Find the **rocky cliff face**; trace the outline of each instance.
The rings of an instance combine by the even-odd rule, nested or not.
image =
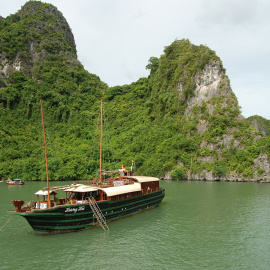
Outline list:
[[[262,134],[255,129],[241,114],[237,99],[231,88],[229,79],[221,61],[212,50],[204,46],[195,46],[187,40],[177,40],[164,49],[164,53],[159,60],[159,66],[149,77],[154,78],[153,89],[155,96],[154,101],[157,108],[162,112],[165,119],[170,119],[174,128],[180,134],[175,136],[174,142],[178,140],[183,140],[183,136],[189,137],[185,141],[184,148],[175,149],[174,155],[179,157],[176,165],[172,170],[165,174],[164,178],[170,179],[172,175],[184,178],[183,172],[187,173],[186,178],[190,180],[229,181],[269,181],[269,159],[267,153],[268,142],[264,141]],[[174,115],[178,120],[171,118],[170,115]],[[170,98],[174,96],[174,101]]]
[[[47,31],[49,33],[60,33],[67,42],[71,47],[71,51],[73,56],[77,57],[76,52],[76,46],[73,34],[70,27],[62,13],[58,11],[56,7],[52,5],[44,5],[42,2],[36,1],[32,2],[29,2],[23,6],[20,12],[19,11],[20,20],[24,20],[26,18],[30,16],[37,16],[41,14],[42,18],[46,17],[46,21],[42,20],[37,20],[29,24],[28,27],[33,27],[36,34],[42,34]],[[45,42],[44,38],[41,42]],[[63,51],[59,51],[59,53],[63,53]]]
[[[190,115],[192,109],[194,105],[201,106],[203,102],[207,102],[214,98],[223,96],[224,100],[223,104],[220,106],[225,106],[225,100],[231,100],[236,108],[238,106],[237,101],[234,94],[231,89],[229,83],[228,79],[219,61],[212,61],[204,67],[202,71],[200,70],[196,72],[195,79],[196,87],[194,91],[194,97],[190,98],[187,102],[188,106],[185,112],[186,116]],[[214,111],[214,106],[209,102],[207,106],[210,114]],[[178,90],[181,91],[181,89]]]
[[[228,115],[230,110],[235,110],[236,114],[229,120],[241,123],[246,120],[240,113],[238,102],[230,86],[229,80],[224,71],[219,61],[212,61],[206,65],[202,71],[198,71],[195,76],[196,87],[194,91],[194,96],[187,101],[188,105],[185,111],[185,115],[188,119],[193,117],[192,110],[195,106],[201,107],[206,104],[205,108],[210,117],[219,114],[217,109],[221,109],[221,114]],[[254,174],[248,177],[240,173],[235,170],[223,175],[218,175],[211,171],[204,169],[199,173],[193,173],[188,170],[187,177],[190,180],[206,180],[213,181],[217,180],[226,181],[270,181],[270,164],[268,156],[265,154],[260,154],[253,162],[252,167]],[[209,149],[210,152],[215,151],[217,155],[202,155],[200,161],[203,163],[214,163],[218,159],[222,159],[224,148],[230,149],[232,147],[245,151],[245,146],[241,142],[242,138],[236,138],[233,133],[238,130],[238,126],[227,127],[229,126],[223,126],[227,131],[213,141],[202,140],[200,147],[202,149]],[[208,131],[211,127],[208,120],[201,113],[197,126],[198,133],[203,134]],[[261,138],[254,130],[250,129],[249,132],[254,135],[253,141],[255,142]],[[178,91],[182,92],[180,83]],[[216,99],[220,101],[217,103],[212,101]],[[257,173],[259,169],[262,173]]]
[[[270,120],[268,120],[260,116],[256,115],[248,118],[247,119],[255,129],[262,133],[262,135],[266,137],[270,135]]]
[[[2,38],[0,33],[0,45],[2,49],[0,53],[0,76],[2,86],[6,86],[8,76],[15,71],[20,71],[29,76],[29,75],[35,78],[37,72],[35,69],[39,70],[39,67],[43,61],[50,61],[50,57],[52,56],[58,55],[66,58],[68,63],[78,65],[79,63],[76,52],[76,46],[72,32],[66,20],[60,12],[52,5],[43,3],[39,1],[30,1],[25,4],[22,9],[10,18],[4,19],[0,19]],[[15,34],[14,38],[13,51],[11,52],[7,51],[4,42],[3,42],[5,34],[10,31]],[[45,16],[47,20],[43,20]]]

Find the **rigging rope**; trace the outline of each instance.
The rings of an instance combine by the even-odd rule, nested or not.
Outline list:
[[[62,170],[59,168],[60,162],[61,164],[60,159],[55,145],[50,127],[50,126],[54,126],[48,122],[49,117],[47,118],[44,111],[43,111],[45,127],[46,131],[46,135],[47,149],[50,149],[48,155],[49,158],[50,156],[49,168],[49,172],[50,180],[54,180],[54,183],[57,185],[61,185],[59,179],[56,182],[55,179],[51,179],[51,177],[50,172],[52,175],[56,173],[57,170]]]
[[[107,139],[109,143],[110,148],[108,151],[108,157],[109,163],[110,163],[109,150],[110,152],[112,156],[114,169],[116,169],[116,164],[114,155],[113,148],[111,143],[109,131],[106,119],[105,112],[103,113],[104,115],[104,121],[107,137]]]
[[[0,229],[0,231],[8,224],[13,216],[13,214],[8,220]]]
[[[101,121],[100,117],[100,113],[97,118],[96,124],[96,128],[92,134],[91,139],[92,143],[91,150],[92,150],[89,156],[88,166],[87,167],[85,177],[86,179],[89,172],[89,175],[99,168],[98,165],[100,164],[97,162],[99,159],[99,150],[97,146],[99,141],[100,132],[100,128],[99,126]],[[111,170],[111,163],[114,163],[112,164],[114,168],[115,169],[116,169],[116,165],[112,144],[110,138],[109,130],[108,127],[105,114],[104,108],[103,106],[102,114],[103,112],[103,117],[105,133],[108,136],[104,137],[105,141],[103,151],[104,155],[102,155],[102,161],[104,168],[109,167],[107,168]],[[94,117],[95,116],[92,116],[92,122]],[[92,162],[90,163],[91,158]]]
[[[97,118],[96,125],[96,129],[91,134],[91,139],[92,145],[91,150],[92,150],[89,156],[88,165],[86,169],[85,178],[87,178],[88,172],[91,177],[91,173],[93,176],[94,171],[99,169],[98,164],[99,166],[99,150],[97,147],[99,143],[100,132],[100,128],[99,126],[101,121],[100,117],[101,117],[100,113]],[[112,170],[111,165],[115,170],[116,168],[116,164],[111,140],[105,114],[104,108],[103,106],[102,110],[104,125],[105,132],[103,148],[102,162],[104,168],[107,168],[107,170]],[[93,123],[93,119],[97,116],[93,115],[92,115],[92,121]]]
[[[91,133],[91,145],[90,147],[91,151],[89,157],[88,164],[85,177],[87,179],[88,172],[90,177],[91,177],[91,173],[96,170],[97,172],[98,164],[97,165],[95,161],[97,161],[99,155],[97,147],[98,146],[99,136],[99,130],[100,114],[98,118],[97,116],[96,127],[95,129],[94,127],[94,132]],[[92,116],[92,118],[91,122],[93,122],[94,116]],[[89,162],[92,161],[91,163]]]
[[[52,135],[56,132],[53,128],[49,128],[54,126],[53,125],[51,121],[51,117],[47,117],[46,112],[47,111],[43,111],[45,128],[46,130],[46,135],[47,149],[49,149],[48,154],[49,162],[48,167],[49,165],[49,171],[50,185],[54,186],[58,186],[63,185],[63,181],[67,182],[71,185],[72,181],[63,179],[63,175],[61,174],[62,169],[61,164],[60,153],[58,144],[54,144],[54,136],[56,135]],[[56,175],[58,176],[58,180],[55,180]],[[61,173],[60,177],[59,176]]]

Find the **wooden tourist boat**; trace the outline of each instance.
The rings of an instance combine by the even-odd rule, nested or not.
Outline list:
[[[100,226],[105,230],[108,229],[107,222],[130,216],[155,207],[160,204],[165,195],[165,190],[159,186],[159,179],[155,177],[141,176],[135,176],[133,170],[129,171],[124,168],[116,171],[106,172],[102,170],[102,119],[101,122],[100,164],[99,178],[91,181],[79,181],[70,185],[54,187],[49,187],[48,165],[47,158],[46,139],[43,116],[42,101],[41,108],[44,133],[45,154],[47,177],[47,187],[35,193],[38,196],[36,201],[30,202],[25,205],[23,200],[13,200],[12,202],[16,209],[10,213],[22,216],[27,220],[36,233],[41,234],[49,234],[62,233],[83,230],[95,227]],[[65,192],[64,198],[56,199],[56,192],[61,190]],[[102,176],[109,174],[113,176],[106,179]]]
[[[15,179],[11,180],[8,180],[7,179],[6,184],[11,185],[24,185],[24,181],[21,179]]]
[[[130,176],[124,175],[114,179],[110,178],[105,182],[96,184],[94,179],[90,184],[87,181],[67,186],[46,188],[35,193],[37,196],[37,200],[22,207],[25,201],[12,201],[16,208],[12,213],[25,217],[36,233],[44,234],[70,232],[100,226],[107,230],[106,222],[129,216],[157,206],[161,202],[165,195],[164,189],[159,187],[159,179],[154,177],[134,176]],[[56,190],[64,190],[66,194],[66,198],[56,199]],[[52,200],[47,198],[52,196]]]

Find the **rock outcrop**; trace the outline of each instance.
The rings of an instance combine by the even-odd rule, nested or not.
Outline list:
[[[247,143],[243,143],[245,135],[238,136],[242,133],[243,126],[245,126],[249,144],[255,144],[261,137],[246,121],[241,114],[237,99],[230,86],[230,83],[220,60],[212,60],[201,69],[198,69],[194,77],[191,77],[190,81],[195,83],[193,94],[186,99],[187,106],[184,112],[187,121],[192,121],[197,124],[197,132],[201,137],[200,149],[201,154],[198,158],[200,169],[194,171],[194,166],[186,170],[186,176],[188,180],[227,181],[270,181],[269,160],[266,154],[262,153],[257,156],[252,163],[250,160],[252,155],[247,148]],[[240,156],[238,165],[230,166],[230,160],[226,160],[227,153],[234,153]],[[185,83],[179,80],[177,90],[181,96],[184,96]],[[169,171],[163,178],[171,179]],[[241,162],[246,165],[241,168]],[[237,165],[237,159],[233,162]]]
[[[262,135],[266,137],[270,135],[270,120],[268,120],[260,116],[256,115],[255,115],[248,118],[247,119],[255,129],[262,133]]]
[[[50,55],[61,55],[67,59],[67,63],[74,65],[79,65],[80,63],[77,59],[76,46],[73,34],[66,20],[62,14],[57,8],[50,4],[45,4],[39,1],[29,1],[14,15],[17,20],[12,26],[14,30],[17,28],[18,33],[25,35],[25,43],[13,45],[16,46],[16,53],[9,56],[5,50],[0,53],[0,78],[3,86],[7,86],[6,78],[15,71],[22,71],[25,75],[35,77],[35,68],[39,69],[40,64],[45,61],[50,61]],[[46,16],[46,20],[43,20],[44,16]]]

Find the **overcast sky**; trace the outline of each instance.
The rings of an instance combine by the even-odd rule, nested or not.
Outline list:
[[[169,45],[176,39],[188,39],[195,45],[203,44],[214,50],[221,59],[229,77],[232,88],[238,99],[244,118],[257,114],[270,120],[270,111],[268,102],[270,101],[270,0],[264,0],[75,0],[47,0],[42,2],[54,4],[64,16],[72,29],[77,47],[78,58],[88,71],[97,75],[110,86],[129,84],[149,75],[149,71],[145,69],[150,57],[154,56],[159,58],[163,53],[164,47]],[[22,0],[0,0],[1,7],[0,14],[2,18],[15,13],[28,1]]]

